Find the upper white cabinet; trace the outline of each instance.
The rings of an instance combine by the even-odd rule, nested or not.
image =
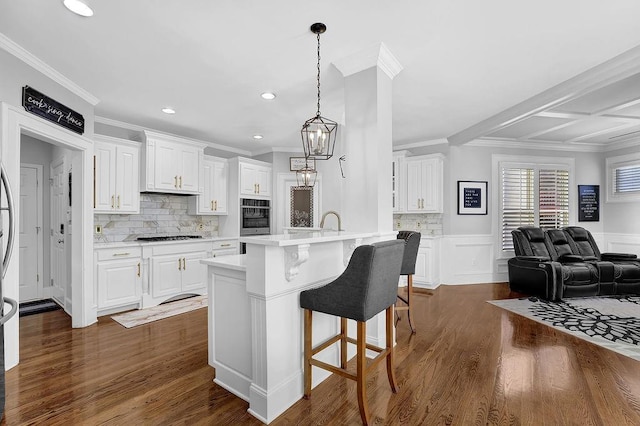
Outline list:
[[[261,165],[250,163],[240,162],[240,194],[248,196],[259,196],[270,197],[272,193],[271,186],[272,166]]]
[[[203,192],[189,201],[189,213],[197,215],[227,215],[228,179],[228,163],[226,159],[219,158],[205,155],[203,162]]]
[[[405,209],[406,187],[406,174],[404,162],[406,151],[393,152],[392,167],[392,205],[394,213],[402,213]]]
[[[405,159],[407,180],[406,211],[410,213],[442,213],[443,209],[443,157],[439,155],[409,157]]]
[[[140,209],[139,174],[139,159],[140,143],[96,135],[94,145],[94,213],[125,214],[139,213]]]
[[[203,171],[202,167],[204,152],[204,144],[185,140],[166,135],[145,131],[145,140],[141,162],[142,168],[141,191],[187,194],[198,194],[203,192]]]

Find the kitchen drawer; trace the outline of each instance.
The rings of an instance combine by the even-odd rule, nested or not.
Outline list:
[[[130,247],[111,248],[105,249],[96,249],[95,252],[97,256],[97,261],[107,261],[112,260],[125,259],[140,258],[142,254],[141,248],[137,246]]]
[[[213,250],[226,249],[233,249],[238,247],[238,242],[237,238],[232,240],[226,240],[214,241],[213,246]]]

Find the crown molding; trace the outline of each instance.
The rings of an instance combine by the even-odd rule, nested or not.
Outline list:
[[[47,64],[0,32],[0,48],[19,59],[55,82],[73,93],[93,106],[98,104],[100,100],[79,86]]]
[[[637,46],[613,58],[520,103],[455,134],[448,137],[450,145],[461,145],[494,132],[504,127],[591,92],[631,76],[640,72],[640,46]]]
[[[403,67],[384,43],[381,43],[373,45],[360,52],[338,60],[333,63],[342,74],[344,78],[373,67],[378,67],[392,80],[402,71]]]
[[[569,152],[608,152],[631,147],[636,147],[640,146],[640,136],[639,138],[606,144],[588,144],[576,142],[572,143],[568,143],[544,141],[523,141],[511,139],[491,138],[479,138],[464,144],[464,146],[479,147],[486,147],[510,149],[518,149],[541,150]]]
[[[251,152],[246,150],[231,147],[212,142],[186,137],[179,135],[163,132],[137,125],[112,119],[100,116],[95,116],[95,122],[133,131],[150,133],[176,140],[192,142],[198,144],[204,144],[208,148],[217,149],[222,151],[240,155],[251,156]]]
[[[405,150],[416,148],[431,146],[445,144],[450,144],[446,138],[440,138],[426,141],[419,142],[400,145],[395,145],[393,148],[394,151]]]

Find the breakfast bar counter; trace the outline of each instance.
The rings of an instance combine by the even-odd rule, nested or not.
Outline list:
[[[246,243],[246,254],[201,260],[208,268],[208,341],[208,361],[216,369],[215,382],[249,403],[249,412],[265,423],[271,422],[303,396],[303,313],[299,306],[299,292],[327,283],[342,273],[357,246],[385,239],[395,238],[395,234],[354,233],[342,231],[325,231],[277,235],[241,237],[240,242]],[[334,317],[318,314],[314,319],[314,343],[322,341],[335,333],[338,327],[338,320]],[[336,362],[338,347],[325,352],[325,362]],[[314,374],[314,385],[329,377],[327,372],[316,370]]]

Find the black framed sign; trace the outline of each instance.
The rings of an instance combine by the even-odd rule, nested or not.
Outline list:
[[[53,122],[63,127],[79,134],[83,134],[85,121],[82,115],[36,90],[28,86],[24,86],[22,103],[26,111],[45,119]]]
[[[458,215],[487,215],[487,181],[458,181]]]
[[[599,189],[599,185],[578,185],[578,220],[581,222],[599,221],[599,206],[600,202],[599,197],[600,193]]]

